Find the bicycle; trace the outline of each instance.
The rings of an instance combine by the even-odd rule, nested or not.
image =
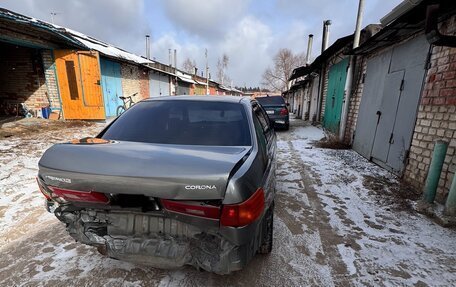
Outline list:
[[[122,99],[123,103],[123,104],[117,107],[117,113],[116,111],[117,116],[119,116],[132,106],[135,104],[135,103],[132,98],[133,97],[137,95],[139,93],[135,93],[127,97],[121,96],[118,98]]]

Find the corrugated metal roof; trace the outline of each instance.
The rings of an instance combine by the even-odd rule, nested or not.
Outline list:
[[[15,21],[18,23],[33,26],[39,29],[41,29],[54,35],[61,39],[62,41],[67,43],[71,46],[84,47],[84,45],[66,33],[65,29],[62,29],[61,27],[42,21],[2,8],[0,8],[0,18],[2,18],[11,21]]]
[[[351,52],[356,55],[368,54],[374,51],[391,45],[406,39],[416,34],[423,32],[425,28],[425,23],[427,5],[432,4],[431,0],[421,1],[420,3],[402,14],[372,37],[362,44],[356,49]],[[439,0],[441,14],[440,20],[447,18],[456,12],[456,0]]]
[[[207,85],[207,83],[206,82],[202,82],[198,80],[195,80],[197,84],[203,85]]]
[[[140,64],[146,64],[154,62],[129,52],[76,31],[40,20],[17,13],[0,7],[0,18],[2,18],[32,26],[37,28],[42,29],[54,34],[72,46],[74,45],[91,50],[95,50],[107,56]]]
[[[310,65],[299,67],[293,70],[292,74],[289,80],[293,80],[306,75],[310,73],[319,67],[321,63],[328,58],[342,49],[353,41],[354,36],[353,34],[338,39],[311,63]]]
[[[197,83],[191,79],[190,79],[186,77],[181,76],[177,76],[180,81],[181,79],[181,81],[193,84]]]

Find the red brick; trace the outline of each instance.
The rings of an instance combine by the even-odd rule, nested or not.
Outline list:
[[[432,104],[437,105],[441,105],[445,104],[446,100],[446,99],[442,97],[440,97],[432,99]]]
[[[456,71],[456,62],[454,62],[450,64],[447,70],[454,71]]]
[[[456,96],[456,90],[452,88],[448,88],[444,89],[441,89],[439,95],[442,97],[447,97]]]
[[[456,80],[448,80],[446,83],[446,87],[448,88],[452,88],[456,87]]]
[[[444,81],[436,81],[438,82],[434,82],[433,85],[433,89],[435,90],[439,90],[446,87],[447,83]]]
[[[446,104],[449,105],[456,105],[456,97],[448,97],[450,98],[446,98]]]
[[[421,104],[424,105],[430,105],[431,103],[431,98],[422,98],[421,100]]]
[[[445,80],[450,79],[454,79],[456,75],[456,71],[446,71],[448,72],[444,72],[443,75],[443,79]]]
[[[424,90],[432,90],[433,88],[433,83],[428,83],[424,86]]]
[[[438,97],[439,95],[440,89],[430,89],[429,91],[428,89],[427,97]]]

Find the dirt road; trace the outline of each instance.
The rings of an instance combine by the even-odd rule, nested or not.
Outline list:
[[[66,233],[62,224],[44,210],[41,194],[37,190],[34,178],[37,171],[37,162],[42,152],[54,142],[95,134],[103,126],[98,124],[49,131],[0,139],[0,253],[0,286],[255,286],[343,286],[452,285],[456,284],[456,232],[436,225],[427,219],[415,213],[408,207],[412,202],[397,199],[395,195],[398,184],[393,176],[362,158],[352,151],[321,149],[313,146],[313,142],[323,136],[322,131],[301,121],[294,121],[289,132],[278,132],[279,164],[274,232],[275,242],[272,254],[265,256],[258,255],[244,270],[227,276],[219,276],[187,267],[177,270],[158,270],[105,258],[97,253],[95,249],[75,242]]]

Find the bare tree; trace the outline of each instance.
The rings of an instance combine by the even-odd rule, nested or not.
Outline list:
[[[282,92],[288,89],[288,80],[290,77],[293,70],[294,69],[305,64],[305,57],[304,53],[300,54],[295,54],[290,50],[285,48],[281,48],[273,58],[273,67],[268,67],[263,74],[263,85],[268,88],[275,91],[280,91]]]
[[[187,59],[183,62],[182,69],[186,72],[192,74],[195,72],[196,64],[196,62],[195,61],[190,59],[191,58],[185,58]]]
[[[226,70],[228,66],[229,62],[229,57],[224,53],[222,56],[222,58],[219,58],[217,64],[217,80],[222,84],[223,84],[230,81],[229,77],[226,74]]]

